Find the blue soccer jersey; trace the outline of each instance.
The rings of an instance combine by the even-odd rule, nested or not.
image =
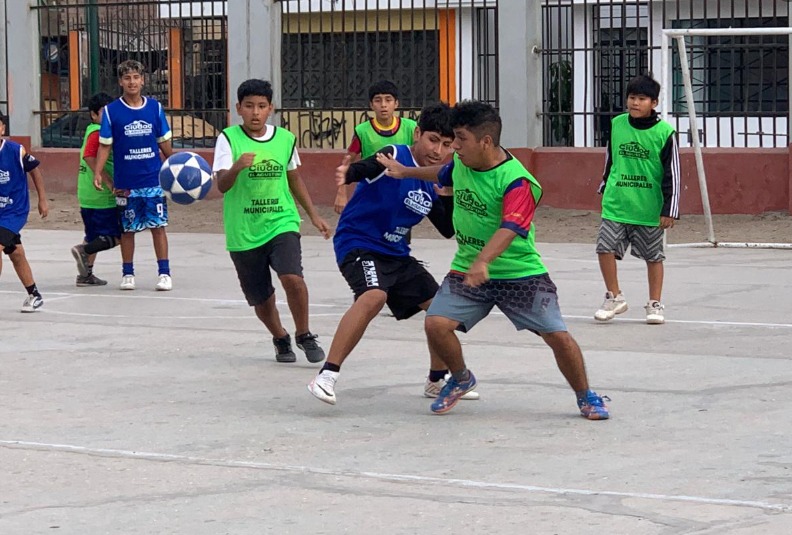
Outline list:
[[[368,251],[394,256],[409,256],[410,248],[405,238],[411,228],[421,222],[432,209],[437,197],[432,183],[416,179],[396,179],[386,176],[384,172],[373,178],[366,178],[360,181],[353,195],[340,217],[334,238],[334,247],[337,263],[341,263],[349,252],[355,249],[364,249]],[[408,146],[403,145],[388,146],[382,152],[392,150],[394,158],[402,164],[409,167],[418,167]]]
[[[144,97],[142,107],[132,108],[121,98],[105,106],[100,129],[100,143],[107,145],[112,144],[114,167],[114,186],[119,189],[135,189],[160,186],[158,175],[161,165],[159,144],[171,139],[171,133],[162,105],[153,98]]]
[[[27,174],[39,165],[39,161],[25,153],[24,149],[20,144],[7,140],[0,140],[0,226],[19,234],[27,221],[29,210],[29,196]]]

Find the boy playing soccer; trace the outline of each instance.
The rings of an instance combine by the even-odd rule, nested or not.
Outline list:
[[[172,154],[171,139],[172,135],[161,104],[153,98],[143,96],[144,66],[135,60],[126,60],[118,66],[119,83],[123,91],[123,96],[105,106],[101,121],[99,146],[94,171],[94,187],[101,191],[103,182],[107,182],[114,191],[118,208],[121,213],[122,234],[120,239],[123,275],[120,290],[134,290],[136,286],[134,272],[135,233],[150,229],[158,267],[158,281],[154,289],[168,292],[172,287],[168,255],[168,242],[165,228],[168,222],[167,203],[158,179],[161,165],[160,150],[166,158]],[[112,150],[114,174],[111,178],[103,172]]]
[[[28,293],[20,311],[26,313],[34,312],[44,304],[36,285],[21,240],[20,232],[26,223],[30,207],[27,175],[30,175],[38,196],[38,212],[43,219],[48,216],[48,204],[41,173],[38,167],[40,162],[31,155],[19,144],[7,139],[0,139],[0,246],[2,250],[10,259],[20,281]],[[0,113],[0,138],[5,136],[7,119]],[[0,256],[0,273],[2,270],[2,256]]]
[[[410,145],[413,141],[413,134],[417,125],[412,119],[395,117],[395,112],[399,106],[398,89],[392,81],[382,80],[373,84],[369,89],[369,95],[370,109],[376,114],[374,118],[356,126],[353,138],[347,151],[353,161],[359,158],[365,159],[371,156],[377,151],[387,145]],[[348,201],[347,184],[343,184],[338,187],[334,208],[337,214],[341,214]]]
[[[338,324],[325,365],[307,388],[314,396],[329,404],[336,404],[335,385],[342,364],[361,339],[368,325],[387,303],[397,320],[406,319],[428,308],[438,288],[436,281],[420,262],[412,257],[404,235],[427,216],[446,239],[454,235],[451,221],[452,199],[438,195],[433,184],[421,180],[409,178],[398,180],[384,175],[385,167],[373,156],[349,165],[349,155],[335,173],[338,185],[359,182],[355,193],[340,218],[334,239],[334,248],[339,268],[354,294],[356,300]],[[412,146],[390,145],[375,153],[392,158],[408,167],[419,165],[438,165],[450,154],[453,135],[450,125],[450,109],[447,104],[439,104],[422,109]],[[448,370],[437,356],[430,352],[430,371],[424,390],[426,396],[435,397],[445,384],[444,378]],[[470,392],[468,398],[478,399],[478,393]]]
[[[121,235],[119,215],[115,196],[110,188],[104,183],[101,190],[95,190],[93,172],[99,147],[99,133],[102,114],[105,106],[115,99],[106,93],[99,93],[91,97],[88,106],[92,122],[86,130],[82,148],[77,187],[77,195],[85,231],[84,243],[73,247],[71,251],[77,263],[78,274],[75,282],[78,287],[106,285],[108,282],[93,275],[93,265],[98,252],[110,249],[118,245]],[[112,156],[110,156],[103,169],[107,183],[112,183],[113,171]]]
[[[453,146],[456,153],[452,162],[441,168],[438,177],[440,185],[454,189],[453,221],[458,247],[451,268],[427,312],[425,327],[430,349],[446,363],[452,375],[430,408],[434,413],[441,414],[451,410],[462,396],[476,388],[476,378],[466,367],[460,343],[454,331],[467,332],[497,306],[518,330],[526,329],[538,334],[553,351],[558,367],[574,391],[581,415],[592,420],[607,419],[609,414],[602,398],[589,389],[583,357],[579,346],[568,332],[560,312],[556,289],[535,247],[533,217],[542,193],[541,186],[516,158],[500,146],[501,118],[488,103],[466,101],[455,105],[450,121],[455,135]],[[405,176],[406,171],[391,161],[388,166],[396,176]]]
[[[607,147],[606,167],[599,191],[602,195],[602,220],[598,235],[596,250],[602,275],[606,286],[605,300],[594,316],[597,321],[608,321],[627,310],[628,306],[619,285],[616,261],[622,259],[628,246],[633,256],[645,260],[648,272],[649,300],[645,307],[647,324],[664,324],[664,307],[661,303],[664,269],[663,234],[679,217],[680,174],[678,149],[675,130],[670,124],[660,119],[654,108],[658,105],[660,86],[651,76],[641,75],[631,80],[627,87],[627,112],[612,119],[611,137]]]
[[[324,353],[309,330],[308,291],[303,277],[299,228],[300,218],[295,202],[295,197],[314,225],[327,239],[330,235],[329,226],[318,214],[297,169],[300,163],[295,136],[288,130],[265,124],[273,109],[271,83],[254,79],[242,83],[237,90],[238,102],[236,108],[243,121],[243,125],[227,127],[217,139],[213,165],[219,191],[223,194],[223,215],[227,247],[237,272],[241,287],[249,305],[253,307],[257,316],[272,334],[277,362],[296,362],[296,357],[291,346],[291,337],[283,326],[278,313],[270,272],[270,268],[277,273],[286,294],[288,304],[296,325],[295,341],[311,363],[324,360]]]

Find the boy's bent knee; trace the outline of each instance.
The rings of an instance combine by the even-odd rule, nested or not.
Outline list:
[[[459,324],[459,322],[442,316],[427,316],[425,319],[425,331],[427,335],[434,334],[440,334],[442,333],[453,332]]]

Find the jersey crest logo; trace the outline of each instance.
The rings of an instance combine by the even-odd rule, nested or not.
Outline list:
[[[248,174],[251,179],[260,179],[264,180],[281,178],[284,173],[284,166],[275,160],[269,159],[252,165],[249,169]]]
[[[637,142],[635,140],[631,142],[622,144],[619,148],[619,155],[628,158],[645,160],[649,158],[650,151]]]
[[[433,203],[429,194],[425,191],[420,189],[408,192],[407,196],[404,201],[407,208],[416,213],[426,216],[431,210]]]
[[[456,204],[465,210],[480,216],[485,216],[487,212],[487,207],[485,203],[483,203],[476,192],[468,189],[458,190],[454,190]]]
[[[124,130],[125,136],[129,137],[133,137],[151,135],[153,132],[153,126],[149,123],[145,121],[141,120],[136,120],[131,123],[124,126]]]
[[[10,180],[10,171],[0,170],[0,184],[7,184]]]

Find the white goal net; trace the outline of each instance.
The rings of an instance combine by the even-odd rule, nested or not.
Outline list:
[[[714,226],[707,184],[707,180],[693,89],[691,71],[686,38],[694,36],[725,36],[792,35],[792,28],[734,28],[712,29],[663,29],[662,34],[662,72],[661,83],[663,94],[662,118],[668,120],[672,107],[673,100],[672,86],[669,79],[670,72],[670,54],[674,43],[676,43],[679,58],[693,149],[695,155],[696,169],[701,195],[702,206],[707,227],[707,241],[696,243],[668,244],[671,247],[727,247],[792,249],[792,243],[730,242],[718,241],[716,230]]]

